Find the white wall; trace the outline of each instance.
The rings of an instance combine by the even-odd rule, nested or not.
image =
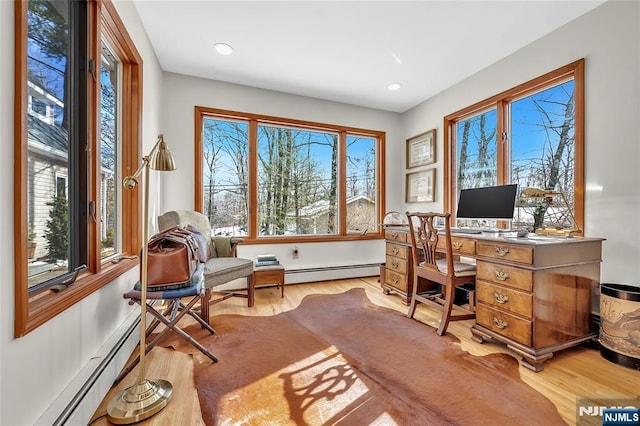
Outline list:
[[[399,209],[403,200],[401,191],[403,174],[398,172],[404,140],[399,127],[400,119],[399,114],[265,90],[176,74],[166,73],[164,79],[164,133],[176,160],[177,170],[163,175],[163,207],[167,209],[191,209],[194,205],[194,106],[201,106],[356,127],[382,131],[386,132],[387,191],[386,210]],[[287,269],[296,269],[382,262],[384,258],[383,240],[369,240],[356,242],[299,244],[299,259],[291,259],[290,253],[291,245],[240,245],[238,255],[253,259],[259,253],[275,253]]]
[[[449,114],[581,58],[585,58],[585,96],[586,100],[585,135],[586,156],[585,235],[607,238],[603,245],[602,282],[624,283],[640,287],[640,131],[640,2],[610,1],[504,59],[419,105],[404,115],[403,139],[431,128],[438,129],[437,198],[435,203],[410,206],[424,210],[443,210],[443,117]]]
[[[0,27],[2,31],[0,43],[0,140],[0,198],[2,205],[0,212],[0,233],[6,242],[0,246],[0,268],[2,272],[0,320],[0,425],[30,425],[35,423],[60,394],[73,380],[116,330],[136,308],[130,307],[122,297],[123,293],[131,288],[138,275],[137,268],[131,271],[22,338],[14,339],[14,287],[13,218],[13,148],[14,36],[14,2],[0,0]],[[115,4],[144,61],[144,96],[143,133],[145,150],[149,150],[154,142],[160,119],[158,107],[162,99],[161,81],[162,73],[132,3],[128,1],[120,1]]]

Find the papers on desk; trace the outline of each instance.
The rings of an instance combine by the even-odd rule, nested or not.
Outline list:
[[[482,229],[474,228],[459,228],[453,227],[451,228],[450,229],[451,233],[468,234],[480,234],[484,231]]]

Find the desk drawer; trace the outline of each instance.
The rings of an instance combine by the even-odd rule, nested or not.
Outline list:
[[[476,322],[488,329],[503,336],[529,347],[532,345],[532,321],[519,318],[511,314],[497,310],[482,303],[478,303],[476,313]]]
[[[403,243],[410,242],[410,237],[407,232],[402,232],[391,230],[385,230],[385,238],[387,241],[394,242],[399,242]]]
[[[397,244],[387,243],[386,246],[386,255],[398,257],[402,259],[409,259],[409,247]]]
[[[533,264],[533,247],[527,247],[512,245],[495,243],[481,242],[477,242],[477,255],[510,261],[525,264]]]
[[[386,268],[403,275],[407,275],[407,260],[392,256],[386,256],[386,262],[385,264]]]
[[[393,287],[406,293],[408,289],[407,282],[407,276],[399,274],[386,268],[385,269],[385,283]]]
[[[455,237],[451,237],[452,243],[452,247],[454,254],[475,255],[476,251],[476,242],[473,240],[462,238]],[[447,249],[445,247],[446,241],[446,237],[442,236],[438,239],[437,248],[443,251]]]
[[[533,288],[533,271],[505,265],[478,260],[476,264],[477,272],[477,279],[488,281],[502,285],[511,287],[525,291],[531,292]]]
[[[520,315],[528,319],[532,319],[532,313],[533,309],[532,301],[533,299],[532,294],[514,290],[482,281],[477,281],[476,290],[476,296],[478,301],[494,307]]]

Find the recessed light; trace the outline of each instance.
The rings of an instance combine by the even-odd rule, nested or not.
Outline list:
[[[402,84],[398,83],[391,83],[393,84],[389,84],[388,89],[390,91],[394,91],[399,90],[402,86]]]
[[[233,53],[233,47],[228,44],[224,43],[217,43],[213,45],[215,49],[219,54],[225,55],[229,55]]]

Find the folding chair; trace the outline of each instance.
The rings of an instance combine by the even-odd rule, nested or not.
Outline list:
[[[147,312],[156,317],[146,330],[147,338],[161,323],[166,326],[153,340],[146,345],[145,353],[149,352],[164,336],[168,331],[172,330],[203,353],[214,362],[219,361],[211,352],[177,325],[181,318],[187,313],[204,328],[214,335],[216,331],[192,309],[197,302],[204,303],[205,299],[204,277],[203,279],[204,265],[200,264],[194,276],[194,283],[186,287],[165,289],[160,291],[147,291]],[[129,304],[142,303],[141,297],[142,293],[139,288],[135,288],[124,294],[123,298],[130,299]],[[140,355],[118,375],[114,382],[114,386],[122,380],[140,361]],[[164,300],[168,303],[164,312],[159,312],[149,300]],[[185,304],[181,299],[191,297],[190,301]]]

